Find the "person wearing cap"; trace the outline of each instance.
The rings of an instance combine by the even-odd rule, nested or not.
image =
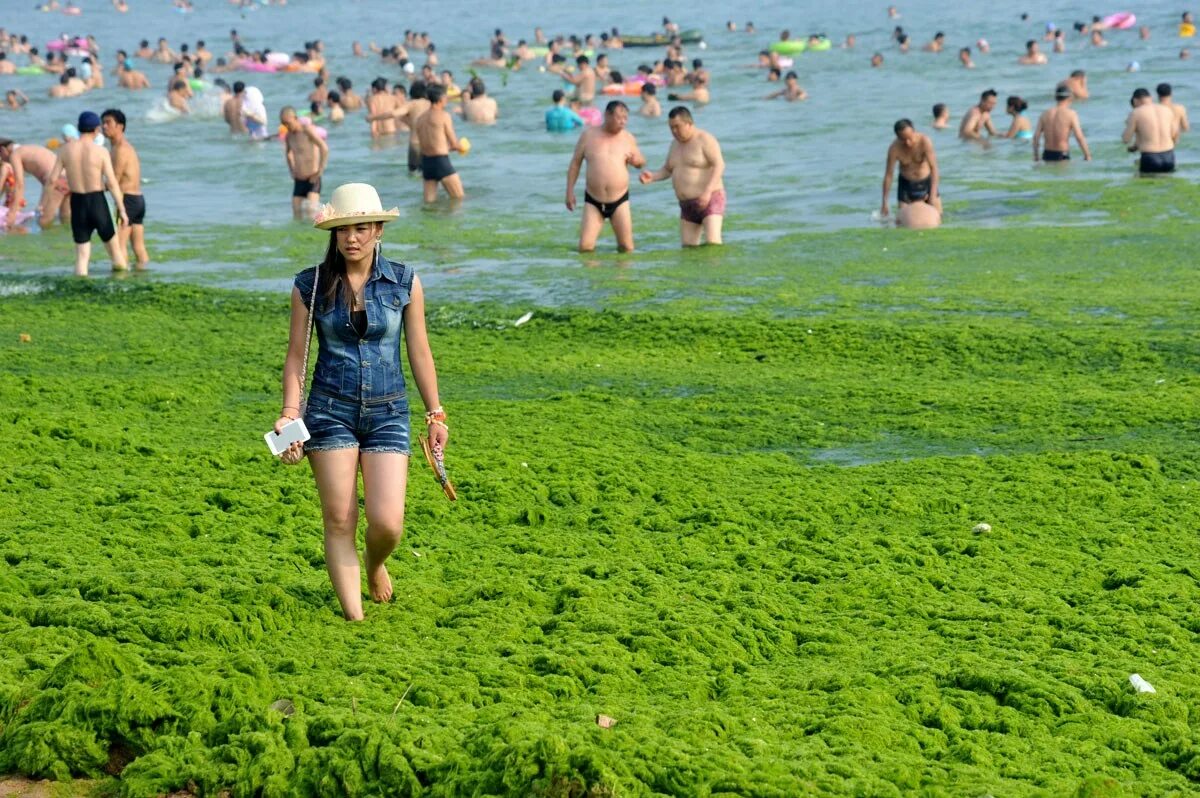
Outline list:
[[[1149,89],[1139,88],[1134,91],[1131,100],[1132,110],[1121,138],[1131,152],[1140,152],[1138,167],[1140,175],[1170,173],[1175,171],[1174,145],[1178,138],[1179,122],[1169,106],[1153,103]]]
[[[359,503],[356,481],[361,471],[367,524],[364,558],[369,596],[376,602],[388,602],[394,593],[385,562],[402,536],[408,466],[411,448],[408,394],[399,350],[403,339],[415,385],[426,409],[425,421],[432,449],[440,455],[449,439],[446,415],[440,404],[436,370],[427,335],[422,284],[411,266],[385,258],[380,250],[384,224],[398,218],[398,209],[383,210],[376,190],[366,183],[340,185],[315,219],[315,228],[331,231],[322,263],[297,273],[292,291],[288,350],[283,371],[283,405],[275,430],[302,416],[311,437],[305,444],[293,444],[280,458],[286,464],[297,464],[306,454],[313,472],[322,509],[326,566],[345,620],[363,620],[361,579],[356,539]],[[304,361],[308,344],[310,317],[319,347],[306,407],[301,411]]]
[[[105,186],[112,195],[120,225],[128,224],[122,191],[117,181],[110,156],[106,149],[96,144],[96,136],[101,123],[100,117],[90,110],[80,114],[76,127],[80,135],[78,139],[70,140],[58,148],[55,163],[46,182],[53,185],[60,174],[65,174],[70,194],[70,220],[76,252],[75,271],[76,276],[87,276],[91,249],[90,240],[93,232],[98,233],[110,256],[114,270],[125,270],[127,266],[125,252],[119,247],[112,216],[104,195]]]
[[[1070,107],[1073,97],[1071,89],[1064,84],[1060,84],[1055,91],[1056,106],[1041,113],[1032,139],[1033,161],[1057,162],[1070,160],[1070,138],[1073,134],[1084,155],[1084,160],[1091,160],[1090,151],[1082,130],[1078,114]],[[1045,138],[1045,151],[1040,150],[1041,139]]]

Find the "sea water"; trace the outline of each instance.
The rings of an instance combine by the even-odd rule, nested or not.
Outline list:
[[[916,1],[899,4],[900,18],[889,18],[885,1],[846,0],[836,3],[768,1],[736,7],[710,0],[652,5],[533,4],[468,0],[404,7],[382,0],[352,0],[334,5],[310,0],[244,9],[216,0],[199,0],[193,13],[179,13],[167,1],[132,0],[130,13],[116,13],[107,0],[81,0],[81,16],[38,12],[28,4],[9,3],[0,24],[28,36],[40,47],[61,33],[97,35],[109,86],[79,98],[48,99],[55,76],[0,76],[0,90],[18,86],[32,98],[24,112],[0,114],[0,134],[21,141],[46,142],[84,109],[122,108],[129,119],[128,136],[140,153],[151,226],[162,223],[203,228],[234,222],[289,228],[291,183],[278,140],[256,143],[230,136],[209,100],[208,111],[181,118],[161,111],[170,66],[133,60],[148,76],[153,88],[138,93],[119,89],[111,72],[118,47],[132,53],[141,39],[167,38],[173,48],[202,39],[217,56],[230,51],[229,30],[236,28],[248,49],[299,50],[306,40],[322,39],[331,76],[347,75],[363,97],[375,76],[401,80],[399,68],[350,54],[352,42],[401,43],[405,29],[427,31],[437,44],[441,62],[464,85],[470,60],[485,55],[493,28],[502,28],[509,40],[532,39],[537,24],[549,35],[598,33],[616,26],[627,35],[660,31],[663,16],[704,33],[705,46],[688,45],[686,58],[700,58],[712,74],[712,104],[695,110],[697,124],[719,137],[726,161],[731,235],[741,219],[743,241],[795,230],[824,230],[876,224],[885,154],[896,119],[907,117],[933,136],[941,163],[943,196],[965,224],[1002,224],[1006,197],[1028,193],[1044,180],[1128,179],[1133,161],[1119,141],[1133,88],[1170,81],[1180,102],[1195,104],[1197,61],[1179,60],[1178,3],[1156,2],[1131,7],[1153,35],[1142,41],[1135,30],[1108,32],[1109,47],[1094,48],[1070,26],[1090,19],[1093,9],[1060,0],[1025,5]],[[460,213],[504,227],[561,223],[565,242],[574,239],[576,223],[564,207],[565,174],[576,136],[546,133],[541,117],[560,81],[530,63],[518,72],[478,70],[502,109],[495,127],[474,127],[458,121],[457,131],[473,140],[472,154],[453,158],[469,195]],[[994,123],[1007,130],[1004,97],[1016,93],[1027,99],[1031,121],[1050,104],[1055,84],[1079,67],[1088,71],[1093,100],[1075,104],[1097,160],[1060,169],[1034,168],[1029,143],[1003,140],[987,148],[957,141],[954,127],[983,89],[994,88],[1000,96]],[[385,204],[418,213],[422,187],[405,169],[406,139],[373,143],[361,112],[329,128],[330,157],[323,196],[342,181],[369,181],[377,186]],[[762,99],[781,85],[767,83],[764,70],[749,66],[784,27],[796,37],[825,32],[836,44],[831,51],[796,55],[794,68],[812,99],[796,103]],[[220,76],[262,88],[273,124],[282,105],[304,106],[314,75],[231,72]],[[670,140],[665,118],[646,119],[633,114],[629,124],[652,168],[662,165]],[[632,193],[636,211],[669,225],[674,200],[667,186],[635,186]],[[659,47],[610,51],[610,66],[628,75],[663,55]],[[1051,61],[1046,67],[1019,67],[1017,60],[1029,38],[1037,38]],[[1056,55],[1041,37],[1050,21],[1067,30],[1068,53]],[[931,106],[938,101],[950,105],[953,129],[930,131]],[[945,51],[934,55],[919,50],[938,30],[946,33]],[[895,25],[910,35],[912,52],[901,54],[890,36]],[[959,46],[971,46],[977,69],[963,69],[956,58]],[[1179,158],[1185,178],[1192,173],[1186,141]],[[868,59],[877,50],[886,58],[882,68],[871,69]],[[856,48],[839,47],[849,33],[857,37]],[[988,39],[991,53],[978,52],[978,39]],[[751,19],[758,33],[741,32]],[[1124,71],[1136,59],[1140,73]],[[1056,224],[1077,222],[1065,215]]]

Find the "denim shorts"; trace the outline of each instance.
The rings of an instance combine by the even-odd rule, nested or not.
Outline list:
[[[315,393],[310,396],[304,417],[305,424],[312,438],[303,445],[307,453],[357,447],[361,452],[372,453],[390,452],[410,455],[410,429],[408,400],[404,393],[365,401],[353,401]]]

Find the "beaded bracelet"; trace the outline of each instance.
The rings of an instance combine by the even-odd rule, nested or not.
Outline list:
[[[427,425],[435,422],[436,421],[444,422],[447,420],[447,416],[441,405],[425,413],[425,420]]]

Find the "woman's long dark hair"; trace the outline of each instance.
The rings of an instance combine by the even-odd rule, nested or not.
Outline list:
[[[331,230],[328,247],[323,261],[318,267],[318,279],[323,288],[321,294],[323,301],[323,307],[328,307],[335,302],[339,292],[346,283],[346,262],[344,257],[338,249],[336,228]]]

